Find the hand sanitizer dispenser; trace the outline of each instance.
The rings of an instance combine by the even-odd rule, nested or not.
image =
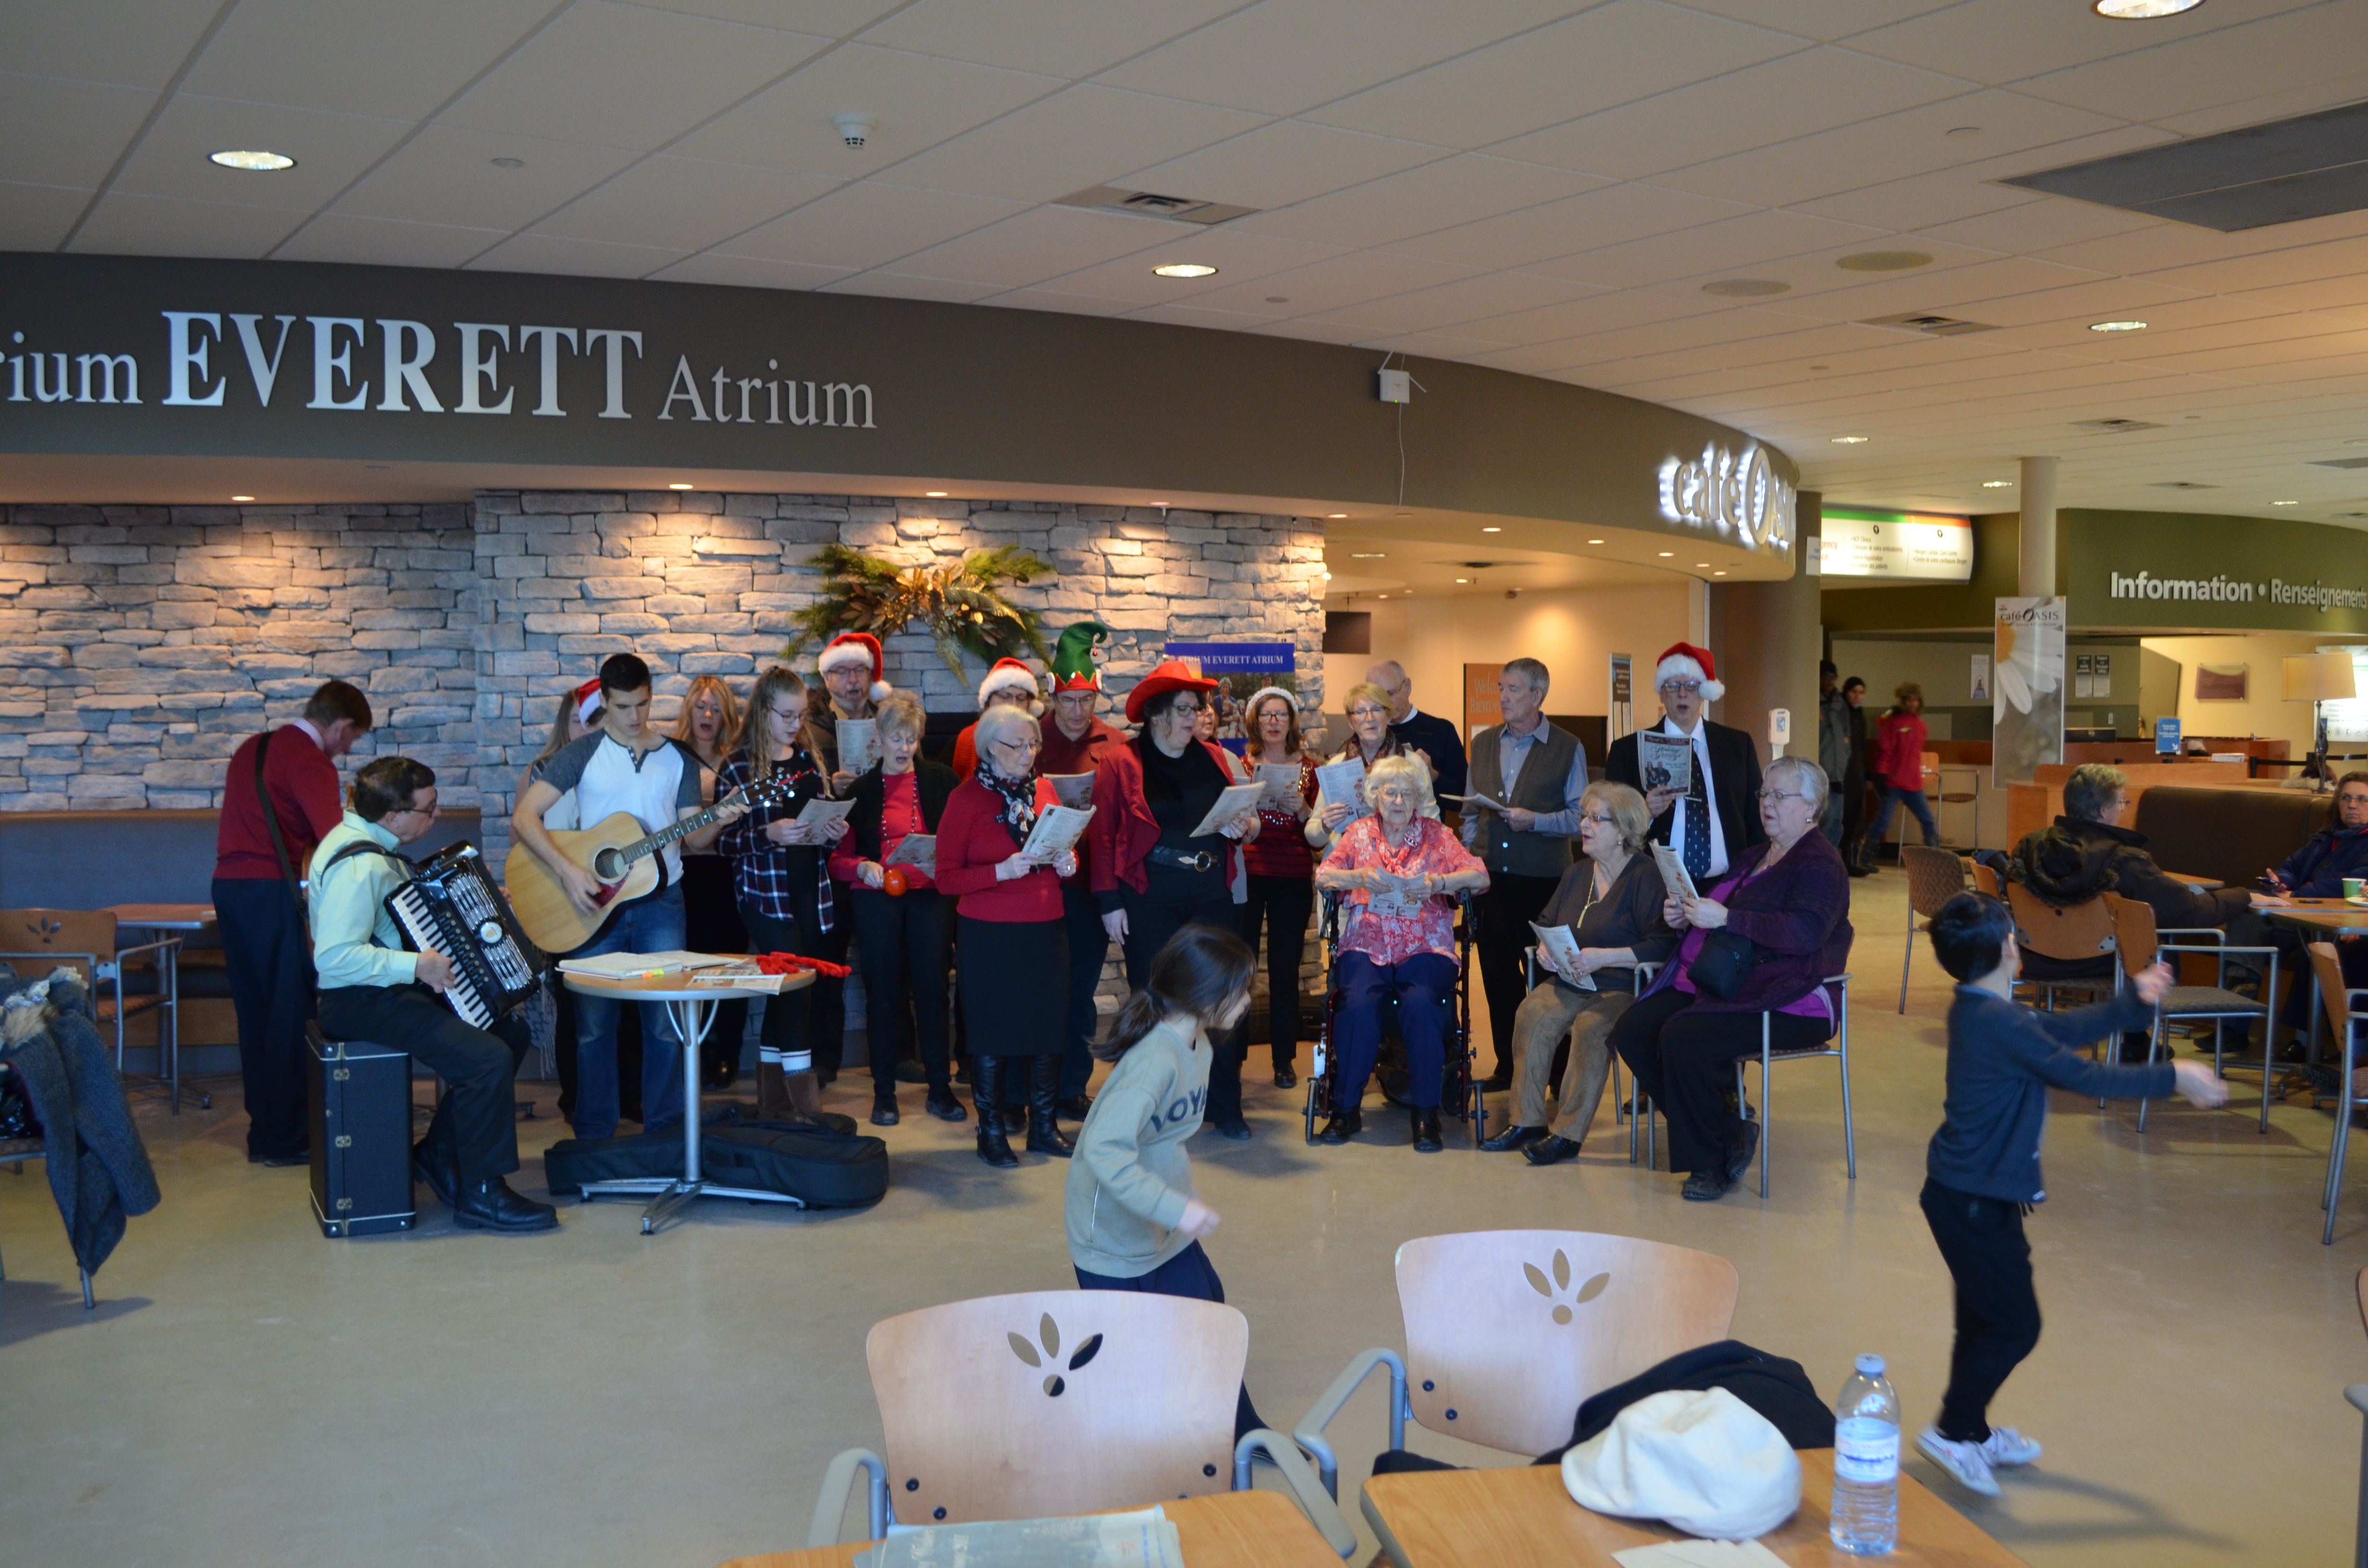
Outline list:
[[[1771,709],[1769,714],[1768,739],[1771,748],[1771,759],[1783,756],[1790,739],[1791,716],[1788,709]]]

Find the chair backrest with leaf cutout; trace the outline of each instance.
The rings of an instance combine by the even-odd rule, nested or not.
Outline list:
[[[869,1367],[882,1421],[891,1494],[898,1522],[916,1525],[1052,1517],[1141,1506],[1231,1489],[1235,1407],[1247,1359],[1248,1325],[1238,1309],[1210,1302],[1134,1292],[1060,1290],[981,1298],[905,1313],[876,1324],[866,1341]]]
[[[1415,1418],[1426,1427],[1499,1449],[1533,1455],[1569,1442],[1578,1404],[1595,1392],[1637,1375],[1676,1353],[1726,1338],[1739,1290],[1738,1272],[1728,1260],[1691,1249],[1614,1234],[1537,1230],[1467,1233],[1415,1239],[1398,1248],[1396,1272],[1407,1350],[1408,1392]]]
[[[2021,946],[2029,951],[2064,961],[2085,961],[2106,958],[2116,952],[2117,941],[2112,915],[2103,894],[2071,906],[2055,906],[2039,898],[2021,882],[2009,881],[2006,897]]]

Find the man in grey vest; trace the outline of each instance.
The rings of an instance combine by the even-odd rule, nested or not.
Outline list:
[[[1473,739],[1463,820],[1463,842],[1482,858],[1490,875],[1490,887],[1475,900],[1477,949],[1495,1049],[1495,1064],[1485,1086],[1497,1093],[1508,1089],[1515,1063],[1511,1040],[1515,1015],[1528,990],[1522,951],[1535,941],[1530,924],[1543,912],[1572,860],[1572,837],[1579,828],[1579,801],[1588,781],[1586,756],[1575,737],[1545,722],[1542,710],[1551,678],[1543,663],[1521,657],[1505,665],[1497,683],[1503,723],[1479,732]]]

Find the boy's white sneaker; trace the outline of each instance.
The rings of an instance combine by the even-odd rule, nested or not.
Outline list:
[[[1993,1467],[2028,1465],[2039,1459],[2043,1453],[2042,1446],[2010,1427],[1992,1426],[1990,1437],[1979,1446],[1984,1458]]]
[[[1928,1426],[1917,1437],[1918,1450],[1966,1489],[1983,1496],[2000,1496],[2000,1489],[1995,1479],[1982,1444],[1947,1439],[1940,1435],[1936,1426]]]

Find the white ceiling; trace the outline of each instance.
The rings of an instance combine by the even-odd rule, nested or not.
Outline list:
[[[813,289],[1121,315],[1463,359],[1659,401],[1744,427],[1785,448],[1832,501],[2009,510],[2018,455],[2060,454],[2062,503],[2336,518],[2368,509],[2368,472],[2313,468],[2311,460],[2368,456],[2368,212],[2226,235],[2005,187],[2001,177],[2342,104],[2368,85],[2368,0],[2215,0],[2169,20],[2114,23],[2066,0],[15,0],[0,20],[0,247],[478,267]],[[1262,209],[1214,230],[1048,204],[1101,184]],[[1902,312],[1944,312],[2000,329],[1946,340],[1858,323]],[[233,145],[290,153],[299,166],[279,176],[223,171],[204,154]],[[1839,257],[1909,249],[1935,259],[1906,273],[1844,271]],[[1756,302],[1703,294],[1703,282],[1745,276],[1792,286]],[[1185,259],[1221,268],[1192,283],[1154,278],[1151,266]],[[843,147],[833,115],[873,116],[866,147]],[[2147,419],[2161,430],[2089,436],[2076,420]],[[2088,324],[2124,316],[2150,329],[2108,337]]]

